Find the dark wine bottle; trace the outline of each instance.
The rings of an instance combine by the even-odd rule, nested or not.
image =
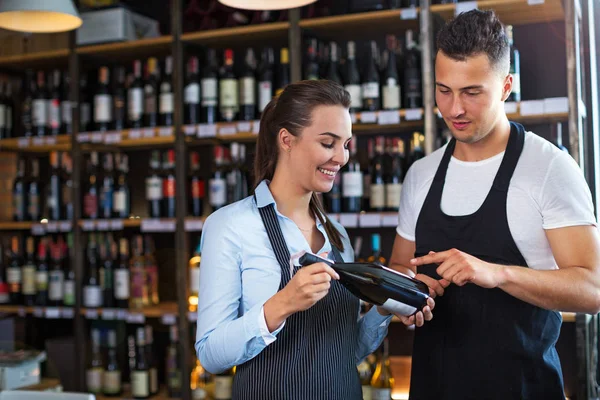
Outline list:
[[[218,118],[218,111],[217,113],[219,95],[218,92],[218,67],[216,51],[213,49],[208,49],[206,53],[206,58],[204,66],[202,70],[201,87],[201,118],[202,122],[212,124],[216,123]]]
[[[143,124],[144,108],[144,92],[142,80],[142,65],[140,60],[135,60],[133,66],[133,80],[128,89],[128,113],[129,127],[136,129],[141,128]]]
[[[229,122],[236,120],[239,109],[238,79],[235,74],[233,66],[234,64],[234,57],[233,50],[227,48],[224,53],[224,63],[221,74],[219,84],[219,106],[221,119],[224,121]]]
[[[372,41],[370,45],[370,52],[367,61],[367,66],[364,74],[363,75],[362,89],[363,103],[363,109],[367,111],[379,111],[381,102],[380,97],[380,86],[378,69],[376,63],[376,59],[378,56],[378,51],[376,42]]]
[[[261,57],[261,61],[258,70],[258,112],[262,113],[264,109],[271,100],[273,96],[273,84],[274,74],[273,70],[274,60],[274,53],[272,48],[268,47],[262,50]]]
[[[173,61],[171,56],[167,56],[165,60],[165,66],[164,75],[161,82],[160,87],[159,110],[159,121],[161,126],[173,126],[173,110],[174,106],[173,93],[172,79]]]
[[[350,93],[351,99],[350,112],[356,113],[361,111],[363,106],[362,101],[361,83],[360,76],[356,60],[356,49],[355,42],[349,41],[347,45],[347,59],[345,65],[345,75],[344,88]]]
[[[256,116],[256,80],[255,76],[256,64],[256,59],[253,48],[247,49],[241,73],[239,77],[239,120],[246,121],[254,120]]]
[[[199,106],[200,108],[200,93],[199,70],[199,64],[197,56],[193,56],[188,59],[186,75],[186,85],[184,89],[184,123],[187,125],[195,125],[200,123]]]

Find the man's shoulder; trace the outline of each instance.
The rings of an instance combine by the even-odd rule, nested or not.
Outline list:
[[[421,177],[425,174],[434,174],[437,170],[448,144],[446,144],[441,147],[430,154],[416,161],[411,165],[410,169],[413,176],[417,176]]]

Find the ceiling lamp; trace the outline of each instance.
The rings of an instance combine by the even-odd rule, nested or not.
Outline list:
[[[227,6],[239,9],[254,10],[279,10],[297,8],[316,2],[318,0],[219,0],[219,2]]]
[[[69,31],[81,27],[82,21],[72,1],[73,0],[0,0],[0,28],[16,31],[40,33],[48,33]]]

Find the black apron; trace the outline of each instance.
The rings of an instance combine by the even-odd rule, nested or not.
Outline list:
[[[471,283],[461,287],[451,284],[441,297],[437,297],[433,320],[416,329],[413,354],[410,394],[410,400],[451,399],[492,399],[505,400],[520,399],[543,400],[564,399],[561,367],[555,345],[560,333],[561,319],[559,312],[546,310],[522,301],[497,288],[485,289]],[[526,262],[513,240],[507,220],[507,195],[510,181],[522,151],[525,137],[523,126],[511,122],[511,131],[505,154],[490,191],[481,207],[474,214],[463,216],[448,216],[441,211],[442,194],[448,166],[455,147],[455,139],[450,140],[419,216],[416,228],[416,256],[422,256],[432,251],[439,252],[454,248],[491,263],[527,267]],[[437,265],[418,266],[418,272],[437,279],[442,279],[436,272]]]
[[[254,358],[237,367],[233,385],[232,400],[362,400],[362,391],[355,359],[355,353],[357,346],[359,300],[348,291],[337,281],[332,281],[328,295],[306,311],[296,313],[287,318],[284,328],[278,333],[276,341],[269,345]],[[289,262],[290,254],[274,209],[274,204],[259,209],[260,214],[274,252],[281,267],[281,278],[279,290],[283,289],[291,279]],[[332,251],[336,261],[343,262],[339,252],[332,244]],[[295,266],[294,273],[300,268]]]

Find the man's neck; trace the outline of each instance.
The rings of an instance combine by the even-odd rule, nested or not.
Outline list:
[[[457,141],[453,156],[459,160],[467,162],[475,162],[484,160],[492,157],[505,151],[510,135],[511,128],[508,120],[504,115],[498,122],[498,123],[486,137],[474,143],[465,143]]]
[[[294,178],[282,176],[284,174],[276,172],[269,186],[270,191],[276,203],[278,211],[282,214],[293,220],[310,218],[312,219],[309,209],[309,203],[313,192],[307,192],[294,182]]]

